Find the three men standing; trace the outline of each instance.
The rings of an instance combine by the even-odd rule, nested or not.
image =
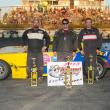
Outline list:
[[[38,19],[34,19],[33,21],[33,25],[31,29],[26,30],[23,35],[23,41],[28,44],[28,52],[27,63],[28,69],[27,67],[28,73],[29,74],[30,74],[32,65],[32,57],[35,57],[36,59],[36,63],[38,70],[38,77],[41,78],[42,78],[43,70],[43,56],[42,52],[44,52],[49,46],[50,40],[49,36],[45,30],[39,28],[40,23]],[[78,47],[81,51],[81,52],[85,57],[85,65],[83,65],[87,68],[85,68],[86,76],[87,74],[88,68],[90,64],[89,56],[92,55],[93,57],[93,65],[95,68],[94,73],[95,71],[95,78],[97,75],[96,76],[97,70],[96,72],[97,68],[96,62],[97,60],[96,58],[98,50],[101,46],[102,42],[102,39],[99,33],[98,29],[92,27],[92,19],[88,18],[85,21],[85,28],[80,31],[78,38]],[[54,56],[55,55],[57,56],[57,60],[61,62],[64,61],[65,61],[66,57],[70,56],[71,58],[74,54],[75,55],[76,48],[75,43],[77,39],[77,36],[75,31],[69,28],[69,20],[67,19],[63,19],[62,22],[63,27],[56,32],[54,36],[53,47]],[[81,45],[81,44],[83,41],[83,49]],[[45,44],[44,42],[45,39]]]

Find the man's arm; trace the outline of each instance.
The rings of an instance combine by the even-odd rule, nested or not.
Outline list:
[[[28,30],[24,31],[23,36],[22,34],[23,45],[27,45],[27,41],[28,39],[27,35],[28,31],[26,31]]]
[[[58,39],[58,32],[55,32],[53,40],[53,52],[56,52],[57,51]]]
[[[77,48],[77,36],[76,32],[72,30],[73,35],[72,33],[73,45],[73,52],[76,52]]]
[[[97,49],[100,49],[102,44],[102,38],[101,34],[100,34],[98,29],[96,30],[97,40]]]
[[[47,52],[50,44],[50,38],[47,32],[45,30],[44,35],[44,40],[43,38],[44,42],[44,47],[43,45],[44,50],[47,50]]]
[[[83,49],[81,42],[82,44],[83,34],[82,30],[81,30],[78,36],[78,49],[81,50],[82,50],[82,47]]]

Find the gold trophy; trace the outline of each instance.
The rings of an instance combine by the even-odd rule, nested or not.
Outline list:
[[[93,84],[94,82],[94,68],[92,62],[93,64],[93,57],[94,56],[90,55],[89,54],[90,64],[88,68],[88,72],[87,70],[88,74],[88,84]],[[81,43],[82,50],[84,50],[84,39]]]
[[[93,56],[91,55],[89,56],[90,60],[90,64],[88,68],[88,84],[93,84],[94,82],[94,68],[92,62],[93,64]]]
[[[37,78],[38,76],[36,64],[36,58],[32,58],[33,66],[32,64],[31,73],[31,87],[36,86],[37,86]]]
[[[72,87],[72,72],[70,66],[70,62],[71,60],[69,56],[67,58],[68,62],[69,60],[67,68],[65,69],[64,80],[65,87],[68,89],[71,89]]]

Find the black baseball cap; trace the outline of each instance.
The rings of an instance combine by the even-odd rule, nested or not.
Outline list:
[[[62,22],[62,24],[69,24],[69,20],[67,19],[63,19]]]

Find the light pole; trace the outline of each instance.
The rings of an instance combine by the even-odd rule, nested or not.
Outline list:
[[[101,1],[103,0],[99,0],[100,10],[101,8]]]
[[[70,9],[74,8],[74,0],[70,0]]]
[[[2,9],[0,7],[0,22],[1,20],[1,11]]]

